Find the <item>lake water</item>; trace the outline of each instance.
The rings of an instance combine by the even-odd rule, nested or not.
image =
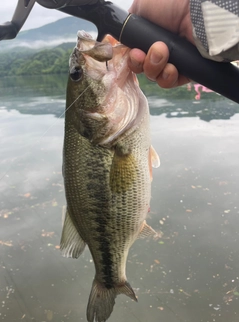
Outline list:
[[[239,195],[239,106],[213,93],[202,93],[200,102],[194,99],[196,93],[183,88],[170,91],[158,90],[153,83],[145,83],[144,88],[150,103],[152,142],[161,159],[161,167],[154,170],[151,207],[148,223],[164,233],[160,240],[137,240],[131,249],[127,264],[127,276],[138,297],[138,304],[124,296],[118,296],[109,322],[156,322],[214,322],[239,322]],[[63,258],[59,250],[62,222],[62,210],[65,204],[64,190],[61,171],[64,117],[65,93],[66,77],[48,77],[0,79],[0,283],[0,321],[75,322],[86,321],[85,313],[94,273],[94,266],[88,250],[77,260]]]

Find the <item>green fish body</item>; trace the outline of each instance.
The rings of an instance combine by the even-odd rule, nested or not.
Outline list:
[[[89,322],[102,322],[107,320],[112,312],[116,296],[120,294],[124,294],[137,301],[134,291],[126,279],[126,263],[129,250],[131,246],[137,238],[157,234],[154,230],[146,224],[145,220],[149,210],[151,182],[151,164],[157,166],[159,161],[156,152],[151,148],[149,124],[149,110],[146,98],[140,90],[135,76],[127,66],[127,60],[129,49],[122,45],[116,44],[114,38],[108,37],[101,43],[97,43],[88,34],[80,32],[78,36],[78,43],[70,58],[70,76],[68,80],[63,161],[63,172],[67,206],[67,210],[61,240],[61,249],[64,256],[78,258],[87,244],[92,255],[96,271],[87,308],[87,318]]]

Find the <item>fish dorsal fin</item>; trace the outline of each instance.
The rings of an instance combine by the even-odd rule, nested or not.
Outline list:
[[[161,233],[156,232],[153,228],[146,223],[146,222],[145,220],[142,226],[141,230],[138,236],[138,238],[145,238],[152,237],[157,238],[161,237]]]
[[[151,164],[153,168],[158,168],[160,165],[160,159],[157,153],[151,144],[150,148],[150,152]]]
[[[66,214],[60,244],[60,248],[64,257],[67,257],[78,258],[84,250],[86,244],[85,243],[79,234],[69,214],[69,212],[67,209]]]

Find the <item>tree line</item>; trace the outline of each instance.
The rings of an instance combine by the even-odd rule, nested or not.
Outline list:
[[[20,48],[15,48],[10,51],[4,52],[0,52],[0,77],[13,76],[27,76],[50,75],[59,74],[66,75],[66,80],[69,69],[69,57],[73,50],[75,43],[64,43],[54,48],[37,51],[32,49]],[[190,93],[183,87],[178,87],[173,89],[167,90],[160,88],[156,84],[151,82],[143,75],[139,75],[138,77],[141,89],[148,96],[152,96],[168,98],[174,98],[187,99],[190,95],[193,100],[195,95],[194,89]],[[204,95],[204,98],[208,98],[212,95]],[[213,99],[219,99],[215,95]]]
[[[45,49],[37,52],[33,50],[27,49],[20,49],[16,48],[10,51],[0,53],[0,77],[11,76],[35,75],[44,74],[60,74],[68,72],[68,67],[69,57],[73,49],[74,44],[63,44],[57,47],[50,49]]]

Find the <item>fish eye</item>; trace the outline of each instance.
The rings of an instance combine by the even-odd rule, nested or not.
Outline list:
[[[79,82],[82,77],[83,73],[82,68],[78,67],[73,67],[70,71],[70,77],[73,81],[77,82],[78,80]]]

